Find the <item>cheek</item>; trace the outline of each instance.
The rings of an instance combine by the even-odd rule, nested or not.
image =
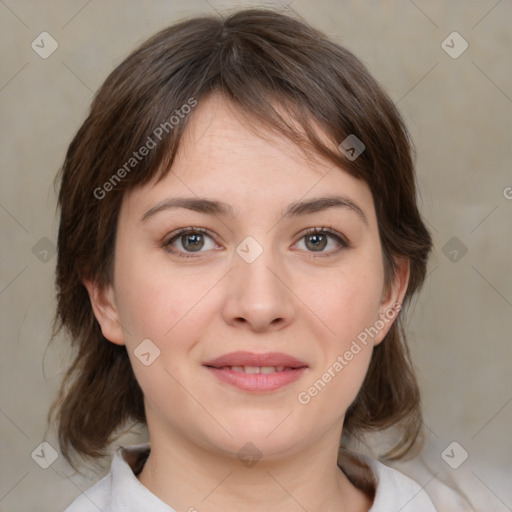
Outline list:
[[[347,287],[337,294],[332,290],[331,301],[324,304],[323,319],[329,327],[328,335],[318,338],[318,347],[322,354],[309,379],[297,397],[298,402],[314,417],[322,417],[326,422],[334,425],[343,418],[348,408],[355,399],[365,378],[372,355],[374,346],[371,336],[367,335],[365,329],[374,324],[377,316],[378,300],[369,300],[365,294],[358,294],[358,288]]]
[[[317,275],[315,281],[317,285],[304,288],[303,293],[307,298],[306,302],[312,311],[326,326],[331,338],[331,342],[338,350],[342,350],[347,343],[354,339],[369,326],[373,325],[378,318],[380,307],[383,284],[383,271],[379,263],[371,261],[371,265],[363,262],[345,267],[339,270],[327,272],[322,275]]]
[[[334,272],[330,271],[316,277],[317,286],[311,287],[307,303],[314,315],[321,320],[323,335],[317,337],[322,355],[308,382],[309,387],[302,390],[303,394],[297,400],[319,414],[330,416],[333,421],[348,408],[357,395],[366,374],[373,348],[373,339],[368,330],[379,320],[379,313],[383,282],[383,267],[377,258],[360,259],[349,262],[342,268]]]
[[[136,257],[133,262],[118,262],[118,283],[115,288],[119,291],[117,305],[127,334],[126,345],[132,345],[146,338],[154,339],[157,344],[166,345],[170,339],[176,339],[178,333],[199,327],[205,315],[197,316],[203,299],[218,280],[216,273],[202,275],[198,272],[171,271],[171,266],[164,263],[149,265],[141,258]]]

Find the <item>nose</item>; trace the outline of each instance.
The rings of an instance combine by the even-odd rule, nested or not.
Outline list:
[[[266,250],[254,261],[249,263],[235,253],[233,267],[227,278],[225,299],[222,312],[225,321],[230,325],[249,329],[256,332],[275,331],[285,328],[293,322],[296,312],[293,300],[293,292],[288,286],[283,266],[273,254],[271,250]]]

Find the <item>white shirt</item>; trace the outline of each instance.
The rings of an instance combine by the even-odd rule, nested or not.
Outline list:
[[[149,444],[138,445],[118,448],[113,458],[110,472],[102,479],[81,495],[67,508],[65,512],[114,512],[140,512],[146,510],[153,512],[176,512],[173,508],[163,502],[140,483],[127,459],[133,464],[137,456],[149,450]],[[431,500],[416,482],[399,472],[369,457],[358,455],[373,471],[377,485],[374,502],[369,512],[436,512]]]

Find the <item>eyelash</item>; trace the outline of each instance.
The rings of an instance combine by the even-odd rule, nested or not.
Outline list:
[[[301,234],[296,243],[304,238],[304,237],[316,234],[324,234],[328,235],[336,240],[340,247],[334,250],[326,252],[305,251],[309,254],[305,257],[311,258],[328,257],[344,249],[347,249],[351,247],[348,241],[341,235],[331,227],[323,227],[319,228],[309,228]],[[188,227],[186,228],[182,228],[175,232],[163,243],[163,247],[169,252],[179,257],[186,258],[193,258],[198,257],[201,251],[198,251],[197,254],[190,252],[184,252],[177,250],[172,247],[172,243],[181,237],[187,234],[194,234],[196,233],[209,235],[215,242],[215,235],[207,229],[196,227]]]

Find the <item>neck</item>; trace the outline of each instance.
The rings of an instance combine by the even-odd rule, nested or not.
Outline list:
[[[231,456],[204,449],[192,443],[186,438],[177,435],[169,436],[167,431],[166,436],[151,436],[151,453],[139,477],[140,482],[163,501],[177,510],[219,512],[229,510],[240,510],[241,503],[245,512],[278,512],[297,512],[305,510],[322,510],[326,512],[367,512],[371,506],[371,499],[351,483],[337,465],[337,443],[326,439],[298,453],[274,460],[240,460]]]

